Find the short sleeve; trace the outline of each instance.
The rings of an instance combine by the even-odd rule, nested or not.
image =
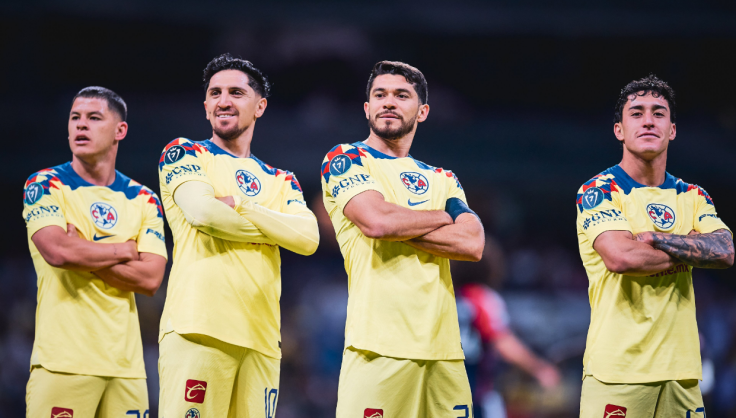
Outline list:
[[[700,233],[710,233],[720,229],[730,230],[722,220],[718,216],[712,199],[705,190],[697,186],[691,186],[697,190],[697,196],[695,196],[695,217],[693,225],[695,230]]]
[[[321,171],[323,184],[326,196],[332,198],[341,211],[353,197],[365,191],[372,190],[385,194],[381,186],[370,173],[365,164],[368,157],[362,149],[348,145],[338,145],[329,152],[323,162]]]
[[[54,225],[59,226],[66,231],[67,224],[62,205],[63,199],[58,184],[54,183],[54,175],[39,172],[30,177],[26,184],[24,190],[24,205],[23,216],[25,220],[28,231],[29,237],[44,227]]]
[[[467,201],[464,190],[459,181],[456,175],[451,171],[443,171],[447,178],[448,188],[449,186],[448,198],[458,198],[467,204]]]
[[[299,182],[294,174],[288,171],[283,172],[285,182],[284,189],[284,195],[281,209],[282,213],[293,214],[308,211],[307,205],[303,195],[303,192]],[[281,172],[277,173],[277,177],[281,175]]]
[[[147,189],[143,189],[146,200],[144,203],[144,212],[143,221],[137,239],[137,248],[139,252],[143,252],[156,254],[168,259],[167,248],[166,249],[164,230],[162,207],[160,201],[155,193]]]
[[[166,146],[163,151],[159,161],[159,176],[161,187],[167,189],[169,193],[173,194],[177,187],[187,181],[194,180],[212,184],[205,171],[207,160],[210,155],[208,149],[185,138],[177,138]]]
[[[577,219],[577,228],[578,234],[583,233],[592,244],[601,233],[613,230],[633,232],[628,220],[624,215],[619,197],[619,193],[613,185],[605,183],[599,184],[595,179],[587,184],[582,186],[578,192],[577,203],[578,210]]]

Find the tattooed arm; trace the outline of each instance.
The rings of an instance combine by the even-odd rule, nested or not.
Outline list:
[[[688,235],[678,235],[654,232],[645,232],[636,236],[636,240],[646,243],[657,249],[661,250],[687,264],[698,268],[715,269],[724,269],[732,266],[734,262],[734,245],[731,233],[723,228],[711,233],[704,234],[692,233]]]

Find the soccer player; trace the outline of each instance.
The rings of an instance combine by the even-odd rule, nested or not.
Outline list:
[[[148,398],[139,323],[134,293],[152,296],[163,280],[167,254],[164,238],[162,212],[159,200],[152,191],[114,169],[119,143],[127,136],[126,105],[120,96],[104,87],[86,87],[74,97],[68,123],[69,144],[73,155],[71,162],[42,170],[32,175],[25,184],[23,213],[27,226],[29,247],[38,277],[36,327],[26,399],[28,417],[148,417]]]
[[[483,228],[475,213],[468,208],[462,187],[452,172],[420,162],[408,154],[419,123],[425,121],[429,113],[427,83],[420,70],[401,62],[381,61],[374,66],[368,82],[364,109],[371,133],[366,141],[337,145],[327,155],[321,169],[324,203],[334,225],[349,278],[349,295],[345,343],[338,392],[337,417],[469,417],[472,409],[471,393],[464,365],[455,299],[450,271],[450,259],[479,261],[485,244]]]
[[[674,90],[654,75],[630,83],[621,90],[614,116],[614,134],[623,146],[623,157],[620,163],[595,176],[581,187],[577,196],[577,230],[580,253],[590,281],[589,292],[591,316],[584,361],[580,416],[584,418],[617,417],[703,417],[705,413],[698,380],[702,378],[699,340],[696,320],[692,279],[692,268],[724,269],[733,265],[734,249],[731,231],[717,215],[712,199],[701,187],[684,182],[666,172],[667,149],[676,136]]]
[[[163,202],[175,244],[167,297],[160,325],[160,417],[263,417],[274,418],[278,394],[281,351],[279,300],[281,292],[279,247],[304,255],[315,253],[319,238],[316,218],[306,205],[298,181],[291,172],[273,168],[250,153],[256,121],[266,109],[270,85],[264,74],[250,62],[224,54],[213,59],[204,70],[205,112],[213,131],[211,139],[198,142],[179,137],[165,147],[159,162],[160,183]]]

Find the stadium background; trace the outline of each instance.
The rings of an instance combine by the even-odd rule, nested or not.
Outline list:
[[[589,317],[586,278],[576,249],[574,196],[581,183],[620,160],[622,150],[612,134],[612,112],[619,90],[629,81],[652,72],[671,83],[678,95],[678,137],[669,150],[668,172],[706,187],[726,223],[736,227],[736,102],[736,3],[670,1],[644,6],[634,1],[559,1],[552,7],[542,0],[475,2],[375,2],[359,4],[336,1],[263,3],[216,0],[210,2],[137,0],[124,2],[36,1],[0,3],[0,106],[3,141],[0,156],[0,186],[6,195],[1,214],[5,221],[0,256],[0,417],[22,417],[34,323],[36,279],[27,248],[20,193],[25,179],[31,172],[70,160],[65,128],[72,95],[87,85],[103,85],[116,91],[128,102],[130,131],[120,148],[117,169],[158,191],[156,164],[163,145],[179,135],[200,141],[212,133],[203,113],[202,69],[213,56],[226,51],[250,60],[265,71],[275,86],[265,115],[257,125],[252,151],[267,163],[296,172],[312,208],[318,211],[319,167],[325,153],[335,144],[363,140],[368,132],[362,109],[365,85],[371,66],[380,59],[403,60],[421,69],[429,81],[430,118],[419,127],[411,155],[430,164],[452,169],[464,185],[470,202],[502,249],[494,284],[508,301],[513,329],[538,353],[555,361],[565,374],[561,386],[544,393],[531,378],[512,368],[503,366],[495,378],[513,417],[577,417],[582,353]],[[283,252],[283,358],[278,418],[334,416],[347,293],[346,277],[330,226],[323,223],[321,248],[310,258]],[[705,384],[708,416],[736,418],[736,270],[696,271],[694,277],[704,358],[714,372]],[[151,418],[157,416],[157,326],[166,293],[166,282],[154,298],[138,297],[151,397]]]

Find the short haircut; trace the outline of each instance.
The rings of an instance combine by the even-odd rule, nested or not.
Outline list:
[[[226,70],[237,70],[245,73],[248,77],[248,85],[258,94],[263,98],[270,97],[271,85],[266,76],[249,61],[233,57],[228,53],[224,53],[209,62],[204,70],[203,78],[205,93],[208,90],[211,78],[218,72]]]
[[[122,121],[126,121],[127,117],[127,106],[123,99],[117,94],[111,90],[100,86],[92,86],[81,89],[73,98],[72,105],[73,105],[77,98],[95,98],[104,99],[107,103],[109,109],[118,114]]]
[[[414,67],[405,63],[396,61],[381,61],[375,64],[369,78],[366,90],[367,99],[370,100],[370,94],[375,78],[381,75],[387,74],[400,75],[404,77],[415,89],[419,98],[421,104],[428,104],[428,89],[427,82],[421,71]]]
[[[639,80],[635,80],[629,83],[621,90],[615,110],[614,115],[614,123],[618,123],[622,121],[623,111],[626,103],[632,95],[644,96],[651,93],[655,97],[662,97],[668,102],[670,110],[670,119],[673,124],[676,120],[676,113],[675,92],[666,82],[660,79],[653,74],[651,74],[646,77]]]

